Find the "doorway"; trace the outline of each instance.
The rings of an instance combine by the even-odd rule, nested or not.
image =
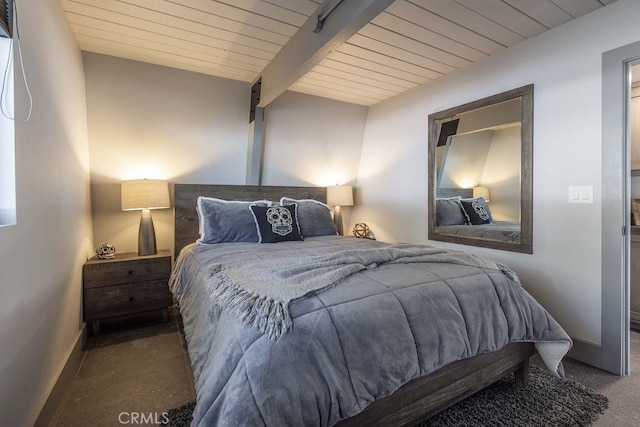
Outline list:
[[[640,330],[640,62],[629,63],[629,70],[631,81],[628,104],[629,129],[627,142],[629,146],[630,158],[630,182],[631,204],[630,263],[629,290],[630,324],[631,330]]]
[[[631,99],[631,66],[640,62],[640,41],[603,53],[602,59],[602,215],[601,238],[602,292],[601,345],[593,354],[593,364],[618,375],[627,375],[629,371],[630,310],[630,273],[631,195],[630,144],[629,100]]]

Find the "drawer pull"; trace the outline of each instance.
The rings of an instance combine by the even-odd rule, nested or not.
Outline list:
[[[130,275],[134,274],[133,273],[133,270],[129,270],[128,273]]]
[[[134,301],[134,297],[133,296],[129,298],[129,301],[132,302]]]

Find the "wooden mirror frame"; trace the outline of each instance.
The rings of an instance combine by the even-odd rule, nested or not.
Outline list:
[[[532,254],[533,181],[532,179],[533,163],[533,84],[532,84],[435,113],[428,115],[428,239],[432,240],[497,249]],[[438,139],[438,121],[474,110],[514,99],[521,97],[521,199],[520,212],[521,242],[517,243],[479,238],[468,237],[439,233],[436,226],[435,204],[436,192],[436,150]]]

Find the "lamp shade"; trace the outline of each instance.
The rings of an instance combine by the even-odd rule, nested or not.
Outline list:
[[[351,186],[347,185],[338,185],[334,186],[327,187],[327,204],[335,206],[353,206],[353,191]]]
[[[483,197],[486,202],[490,202],[490,191],[488,187],[482,186],[476,186],[478,187],[473,187],[473,197],[475,198],[479,197]]]
[[[171,207],[169,198],[168,183],[162,180],[143,179],[137,180],[122,181],[121,185],[121,206],[122,210],[159,209]]]

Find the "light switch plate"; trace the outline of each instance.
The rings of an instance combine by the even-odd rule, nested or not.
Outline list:
[[[593,204],[593,186],[568,186],[568,203],[584,203]]]

